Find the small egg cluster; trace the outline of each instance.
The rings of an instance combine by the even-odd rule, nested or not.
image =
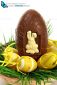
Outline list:
[[[6,47],[2,55],[4,56],[4,61],[0,61],[2,64],[0,65],[11,67],[13,68],[15,65],[15,68],[17,71],[28,72],[34,71],[37,67],[38,65],[38,68],[49,69],[51,69],[57,66],[57,46],[56,48],[57,44],[54,43],[57,43],[57,41],[48,40],[48,42],[47,53],[46,53],[39,58],[38,61],[37,61],[30,56],[19,56],[18,53],[17,49],[13,48],[9,46]],[[53,50],[53,48],[54,48],[54,49]]]
[[[17,70],[17,71],[30,72],[36,69],[37,67],[37,63],[32,57],[28,56],[21,56],[21,58],[18,54],[18,51],[14,48],[7,46],[9,47],[6,47],[3,53],[4,59],[4,61],[0,61],[1,62],[3,63],[0,65],[11,67],[13,68],[15,66]]]

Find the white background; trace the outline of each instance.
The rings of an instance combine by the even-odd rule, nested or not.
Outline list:
[[[3,35],[3,33],[6,39],[7,42],[8,40],[11,36],[12,34],[15,38],[15,30],[18,24],[20,18],[25,11],[29,9],[34,9],[41,13],[41,14],[46,22],[50,19],[51,20],[50,23],[52,23],[53,28],[53,32],[50,36],[51,39],[57,39],[57,0],[33,0],[35,1],[31,0],[2,0],[6,3],[23,3],[23,2],[28,4],[31,6],[27,7],[14,7],[2,8],[0,5],[0,42],[4,42]]]

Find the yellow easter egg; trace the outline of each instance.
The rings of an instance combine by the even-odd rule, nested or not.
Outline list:
[[[4,51],[4,53],[11,52],[18,53],[18,50],[9,46],[7,46]]]
[[[55,45],[56,48],[57,46],[57,40],[53,40],[53,42]]]
[[[48,48],[47,47],[47,52],[52,52],[56,54],[57,54],[57,47],[52,46]]]
[[[39,68],[50,69],[54,68],[55,66],[56,68],[57,62],[57,55],[56,54],[52,52],[49,52],[41,56],[37,62]]]
[[[29,72],[34,71],[37,67],[37,63],[32,57],[26,56],[22,56],[19,61],[18,65],[17,66],[17,71],[20,71],[18,70],[25,72]]]
[[[12,66],[17,64],[18,61],[19,63],[20,56],[17,54],[12,52],[8,52],[3,54],[4,56],[4,60],[5,66]]]
[[[54,40],[48,39],[48,44],[49,46],[53,46],[57,47],[57,40]]]
[[[50,47],[51,46],[55,46],[53,42],[53,40],[48,39],[48,46]]]
[[[52,52],[57,54],[57,41],[53,40],[50,40],[49,38],[48,43],[47,52]]]

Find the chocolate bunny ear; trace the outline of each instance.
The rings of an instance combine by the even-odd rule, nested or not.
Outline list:
[[[20,56],[25,55],[33,57],[35,60],[38,60],[39,57],[46,52],[48,40],[47,29],[46,24],[45,26],[45,22],[42,17],[37,11],[31,9],[27,11],[26,11],[22,17],[21,18],[16,30],[17,30],[16,35],[16,46],[18,50]],[[27,36],[27,32],[30,31],[33,33],[36,33],[37,34],[37,38],[35,39],[37,44],[38,44],[39,48],[38,46],[39,52],[40,53],[29,54],[31,53],[26,53],[26,45],[28,41]]]
[[[27,37],[29,40],[32,36],[32,35],[31,31],[28,31],[27,33]]]
[[[37,34],[36,33],[32,33],[32,37],[36,38],[37,36]]]

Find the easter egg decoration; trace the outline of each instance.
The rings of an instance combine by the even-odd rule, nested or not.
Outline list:
[[[30,31],[27,32],[28,44],[26,46],[26,53],[32,53],[30,54],[38,53],[39,52],[38,47],[38,46],[35,41],[35,39],[37,36],[37,34],[35,33],[33,33]]]
[[[20,58],[21,57],[17,54],[12,52],[7,52],[9,53],[5,53],[3,54],[4,58],[4,61],[0,61],[2,62],[2,66],[10,66],[8,67],[15,66],[16,65]]]
[[[17,65],[17,71],[28,72],[34,71],[37,67],[37,63],[32,57],[28,56],[22,56],[19,61]]]
[[[49,39],[48,41],[47,52],[52,52],[56,54],[57,54],[57,40],[51,40]]]
[[[51,69],[57,66],[57,55],[56,54],[52,52],[47,52],[49,53],[46,53],[39,58],[37,62],[39,68],[50,69]]]
[[[18,53],[18,50],[9,46],[7,46],[4,51],[4,53],[13,52],[14,53]]]
[[[31,9],[27,11],[26,11],[22,17],[21,16],[20,22],[19,22],[17,27],[16,30],[16,46],[18,50],[19,55],[21,56],[25,55],[26,56],[30,56],[34,58],[35,60],[39,60],[38,59],[42,54],[46,53],[47,49],[48,38],[47,33],[47,28],[45,24],[45,22],[42,17],[37,11]]]

